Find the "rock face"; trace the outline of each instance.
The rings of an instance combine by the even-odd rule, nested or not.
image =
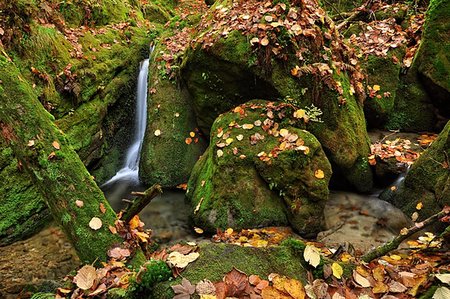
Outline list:
[[[433,103],[445,117],[450,117],[450,25],[448,21],[448,17],[450,13],[450,2],[445,0],[431,0],[426,16],[422,41],[413,65],[417,70],[427,90],[432,97]]]
[[[293,228],[304,235],[313,235],[319,231],[323,222],[323,209],[328,196],[328,183],[332,173],[330,165],[317,139],[310,133],[295,126],[292,116],[295,110],[291,105],[280,103],[276,104],[264,101],[253,101],[237,107],[232,111],[219,116],[214,123],[211,130],[211,144],[205,153],[197,163],[189,181],[187,195],[191,203],[192,213],[195,224],[209,231],[214,231],[218,228],[232,227],[237,229],[242,228],[276,225],[285,225],[289,222]]]
[[[345,180],[360,191],[368,191],[372,185],[372,175],[367,162],[369,151],[369,143],[362,106],[353,94],[360,92],[359,73],[357,67],[352,67],[348,72],[343,65],[349,64],[353,54],[340,40],[332,24],[323,11],[324,21],[321,28],[312,21],[316,16],[309,15],[308,9],[292,6],[284,15],[280,13],[278,22],[289,24],[282,28],[268,26],[264,20],[264,15],[255,14],[255,25],[266,29],[260,32],[249,32],[233,23],[234,6],[243,4],[228,5],[226,0],[221,2],[223,9],[216,9],[218,2],[210,10],[211,17],[218,21],[212,25],[204,20],[199,26],[199,35],[193,39],[198,41],[186,55],[181,68],[181,76],[191,96],[200,129],[207,135],[214,120],[219,114],[251,99],[258,98],[269,100],[289,98],[301,108],[315,104],[323,113],[323,123],[312,123],[307,129],[318,138],[337,173],[341,173]],[[300,14],[306,18],[312,18],[310,24],[295,24],[293,17]],[[252,5],[260,5],[254,1],[244,3],[250,14]],[[277,11],[282,10],[282,6],[274,4],[272,10]],[[302,44],[302,51],[295,47]],[[334,58],[327,61],[327,57]]]
[[[450,205],[450,177],[449,168],[450,144],[450,123],[449,121],[439,136],[412,166],[403,183],[394,193],[385,193],[382,199],[388,200],[401,209],[406,215],[410,215],[416,211],[416,206],[419,202],[423,202],[423,207],[419,212],[419,221],[424,219],[439,211],[446,205]]]
[[[158,45],[154,52],[149,72],[149,85],[148,106],[147,127],[140,160],[140,180],[149,185],[157,183],[165,187],[174,187],[179,184],[187,182],[193,167],[206,147],[204,135],[199,131],[193,109],[188,100],[188,95],[180,89],[176,82],[170,80],[166,77],[160,75],[159,67],[163,67],[164,62],[161,58],[161,49],[162,45]]]

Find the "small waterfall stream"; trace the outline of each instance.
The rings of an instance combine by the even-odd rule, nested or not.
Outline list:
[[[138,177],[139,167],[140,153],[146,128],[147,108],[147,84],[149,64],[149,59],[146,59],[141,62],[137,85],[136,118],[134,141],[128,150],[123,168],[118,171],[114,176],[102,185],[103,187],[120,180],[124,180],[129,181],[138,185],[139,183],[139,175]]]
[[[147,122],[147,86],[149,67],[149,58],[141,62],[137,85],[135,121],[134,138],[132,143],[128,149],[125,158],[123,166],[115,175],[101,186],[101,188],[114,210],[118,211],[125,208],[126,204],[122,199],[132,199],[131,191],[143,191],[149,186],[144,186],[139,180],[139,168],[140,154],[144,138]],[[184,192],[169,190],[164,190],[163,194],[155,198],[140,214],[141,219],[154,231],[153,236],[160,240],[165,240],[192,239],[190,226],[188,225],[189,209],[184,200]],[[150,47],[150,56],[154,48]]]

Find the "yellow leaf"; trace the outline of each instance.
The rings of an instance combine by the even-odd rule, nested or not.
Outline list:
[[[333,277],[334,275],[337,279],[341,279],[343,273],[343,269],[338,263],[334,262],[331,267],[332,269]]]
[[[269,39],[268,41],[267,37],[264,37],[260,42],[261,45],[263,46],[267,46],[269,43]]]
[[[194,227],[194,231],[198,234],[202,234],[204,232],[203,229],[196,227]]]
[[[222,157],[224,153],[223,152],[223,151],[219,149],[218,151],[217,149],[217,157]]]
[[[229,137],[231,138],[227,138],[225,141],[227,145],[231,144],[233,142],[233,138]]]
[[[192,132],[190,132],[190,137],[195,137],[195,132],[190,131]]]
[[[135,234],[138,236],[142,243],[143,242],[148,242],[148,240],[150,237],[147,233],[143,232],[136,232]]]
[[[184,268],[190,263],[194,261],[199,257],[199,253],[197,252],[193,252],[186,255],[180,253],[176,251],[170,253],[167,259],[167,263],[168,261],[172,266],[180,268]]]
[[[401,256],[393,254],[394,255],[390,255],[390,258],[394,260],[398,260],[397,261],[402,259]]]
[[[423,204],[424,203],[421,202],[417,203],[416,208],[417,210],[421,210],[423,208]]]
[[[279,133],[282,137],[284,137],[288,135],[289,133],[290,132],[286,129],[281,129]]]
[[[241,127],[244,129],[248,130],[253,128],[255,126],[252,124],[245,124]]]
[[[154,135],[156,136],[160,136],[161,134],[161,130],[158,129],[154,131]]]
[[[292,297],[290,298],[299,299],[303,299],[306,297],[305,290],[301,282],[295,279],[291,279],[284,276],[279,276],[274,277],[272,283],[273,281],[273,287],[283,293],[287,293]]]
[[[305,117],[306,115],[306,111],[302,109],[298,109],[300,110],[296,110],[294,113],[294,117],[296,118],[299,118],[300,119]]]
[[[323,171],[320,169],[319,169],[315,171],[315,174],[314,174],[316,178],[321,179],[325,177],[323,176],[325,176]]]
[[[380,90],[380,86],[378,85],[374,85],[373,88],[374,91],[379,91]]]
[[[139,227],[139,224],[140,220],[138,215],[135,215],[129,222],[130,229],[135,229]]]

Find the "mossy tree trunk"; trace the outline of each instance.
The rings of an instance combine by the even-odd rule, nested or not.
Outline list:
[[[0,54],[0,115],[0,133],[12,149],[19,161],[19,165],[29,172],[50,210],[53,217],[60,225],[73,244],[80,258],[84,262],[102,261],[107,259],[107,250],[111,245],[123,242],[120,237],[111,233],[107,226],[114,225],[116,215],[102,193],[69,143],[62,131],[53,124],[52,117],[39,102],[33,89],[22,77],[19,70],[6,54]],[[89,223],[93,217],[101,218],[102,224],[101,229],[95,230],[90,228]],[[103,212],[100,209],[100,203],[107,209]]]

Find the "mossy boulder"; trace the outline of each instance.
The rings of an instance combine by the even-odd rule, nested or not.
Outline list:
[[[198,128],[194,112],[189,102],[186,90],[182,91],[175,81],[169,79],[165,74],[161,74],[160,68],[164,69],[164,62],[161,57],[163,45],[158,45],[152,55],[149,73],[149,87],[147,117],[147,127],[141,154],[139,175],[142,182],[150,185],[158,183],[164,187],[174,187],[182,183],[186,183],[195,164],[206,147],[205,137]]]
[[[12,150],[8,145],[4,137],[0,134],[0,179],[2,183],[0,187],[0,215],[3,215],[0,219],[0,246],[4,246],[21,239],[28,237],[32,235],[44,227],[52,218],[49,211],[43,200],[42,196],[37,188],[33,183],[30,176],[24,171],[15,157]]]
[[[405,214],[410,215],[416,211],[416,206],[419,202],[423,202],[423,207],[419,212],[420,217],[419,221],[424,219],[439,211],[446,205],[450,205],[450,177],[448,156],[450,156],[450,123],[449,121],[438,137],[413,165],[398,189],[394,191],[390,190],[384,193],[381,198],[389,201],[402,210]]]
[[[199,243],[199,251],[200,255],[198,259],[186,267],[182,274],[182,277],[188,279],[193,285],[204,279],[212,281],[221,281],[226,274],[233,269],[233,267],[249,275],[255,274],[265,279],[271,273],[275,273],[300,280],[304,284],[306,284],[306,266],[302,263],[303,259],[301,250],[296,250],[288,245],[278,246],[265,248],[243,247],[235,245],[216,243]],[[173,281],[169,281],[157,284],[152,291],[152,295],[147,298],[155,298],[166,299],[173,298],[174,294],[171,285],[181,284],[181,276]],[[297,244],[304,249],[304,244],[298,241],[293,241]]]
[[[210,138],[210,146],[195,166],[189,181],[187,195],[191,203],[192,217],[196,225],[212,232],[219,228],[223,229],[229,227],[238,229],[253,227],[290,224],[299,232],[305,235],[313,235],[320,231],[323,220],[323,208],[328,197],[328,183],[332,173],[330,165],[317,139],[310,133],[295,126],[291,117],[294,111],[293,106],[261,101],[252,101],[218,117],[213,125]]]
[[[426,21],[424,25],[424,31],[421,43],[416,57],[413,63],[413,67],[416,68],[424,84],[424,86],[432,98],[433,103],[445,117],[450,117],[450,24],[447,19],[450,13],[450,2],[445,0],[431,0],[426,16]]]
[[[181,66],[181,77],[192,98],[192,102],[197,116],[199,126],[207,135],[214,120],[219,114],[251,99],[258,98],[269,100],[290,99],[300,108],[313,104],[323,111],[323,123],[311,123],[307,129],[319,139],[336,171],[342,173],[347,183],[362,191],[368,191],[372,185],[372,174],[366,159],[369,153],[369,143],[362,105],[356,98],[354,94],[360,85],[356,83],[359,74],[357,66],[350,71],[339,68],[349,63],[351,51],[337,54],[333,51],[340,51],[347,46],[332,49],[333,45],[342,43],[338,34],[330,36],[327,33],[335,31],[331,20],[325,17],[322,26],[308,25],[301,29],[313,31],[315,38],[304,36],[296,36],[294,32],[282,27],[265,34],[270,38],[267,46],[253,42],[255,35],[244,29],[229,30],[234,25],[231,12],[222,16],[217,8],[233,10],[238,8],[229,5],[227,1],[215,2],[210,11],[210,18],[217,18],[227,25],[211,25],[207,16],[199,25],[200,30],[194,38],[197,42],[187,52]],[[280,22],[289,18],[293,9],[300,13],[303,8],[296,7],[292,4],[290,12],[277,14]],[[332,62],[323,58],[339,57],[347,62]],[[267,29],[267,24],[262,16],[260,25]],[[298,44],[302,44],[302,52],[298,53]],[[317,44],[323,42],[323,47],[317,49]],[[318,6],[315,11],[324,13]],[[262,41],[261,32],[257,40]]]

